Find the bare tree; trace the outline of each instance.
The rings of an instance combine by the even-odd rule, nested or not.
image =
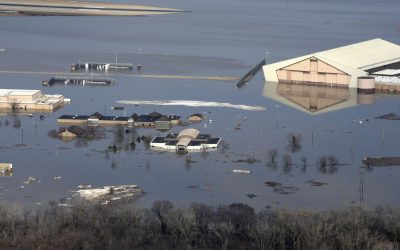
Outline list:
[[[160,225],[160,230],[162,234],[165,234],[167,229],[166,218],[166,216],[170,210],[174,207],[172,203],[170,201],[164,200],[158,200],[153,203],[151,210],[151,211],[159,221]]]
[[[283,166],[282,164],[282,169],[283,173],[288,174],[292,171],[292,165],[293,165],[291,156],[289,154],[285,154],[283,157],[282,162]]]
[[[168,226],[168,231],[170,234],[174,244],[173,244],[175,249],[180,246],[184,245],[185,248],[189,248],[191,243],[194,238],[195,233],[196,235],[196,221],[194,212],[190,209],[181,209],[179,208],[169,211],[165,217],[165,220]]]
[[[124,127],[122,126],[117,126],[116,128],[115,126],[114,133],[114,140],[113,144],[120,145],[122,145],[124,142],[125,137],[123,136],[125,135],[124,132]]]
[[[278,156],[278,152],[277,149],[273,149],[268,151],[268,161],[267,166],[271,167],[273,169],[277,169],[277,165],[276,160]]]
[[[18,119],[17,115],[14,115],[13,118],[13,128],[17,128],[17,129],[21,127],[21,122],[19,118]]]
[[[307,164],[308,166],[307,162],[307,158],[304,156],[303,155],[300,159],[301,162],[301,166],[300,171],[303,173],[305,173],[307,169]]]
[[[330,166],[335,166],[339,165],[339,161],[338,160],[335,156],[331,155],[329,156],[328,157],[328,162]]]
[[[289,133],[287,136],[287,138],[288,144],[286,148],[289,152],[294,153],[295,153],[301,150],[301,135],[299,134]]]
[[[227,248],[228,250],[228,244],[231,237],[232,239],[232,236],[234,232],[234,227],[232,223],[230,222],[221,222],[219,223],[215,222],[211,222],[209,226],[210,229],[216,237],[220,243],[220,249],[226,250]]]

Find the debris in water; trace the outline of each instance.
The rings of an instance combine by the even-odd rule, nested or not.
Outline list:
[[[34,177],[27,177],[29,178],[25,181],[23,183],[27,185],[31,184],[32,182],[36,180]]]
[[[290,194],[292,194],[298,192],[300,189],[298,187],[292,186],[282,186],[274,188],[274,192],[285,195]]]
[[[244,163],[251,164],[258,163],[261,161],[252,157],[248,157],[250,158],[242,159],[241,159],[233,161],[231,162],[238,163]]]
[[[249,198],[254,198],[258,196],[254,194],[253,194],[247,194],[246,196]]]
[[[282,186],[282,183],[271,181],[266,181],[265,184],[269,187],[275,187]]]
[[[326,183],[312,180],[309,180],[305,182],[309,184],[312,186],[324,186],[329,184],[330,183]]]
[[[234,168],[233,173],[246,174],[251,174],[251,172],[252,171],[248,170],[235,169]]]
[[[111,201],[126,200],[134,199],[143,194],[143,190],[136,185],[120,185],[116,186],[106,186],[102,188],[84,189],[76,191],[76,197],[89,201],[99,203],[105,205],[110,203]]]
[[[91,187],[91,185],[85,184],[82,184],[78,185],[78,188],[83,189],[90,189]]]
[[[62,178],[62,176],[58,176],[54,177],[54,180],[57,180]]]

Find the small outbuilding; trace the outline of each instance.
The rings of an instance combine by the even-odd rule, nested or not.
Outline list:
[[[12,176],[12,173],[13,167],[11,163],[0,163],[0,176]]]
[[[69,126],[71,127],[61,129],[58,134],[58,137],[65,140],[70,140],[74,139],[78,137],[81,137],[85,132],[85,130],[84,129],[74,125],[73,126]]]
[[[189,118],[188,120],[193,123],[197,123],[202,121],[204,118],[202,114],[196,113],[197,114],[192,114]]]

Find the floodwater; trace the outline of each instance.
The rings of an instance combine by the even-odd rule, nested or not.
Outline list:
[[[0,52],[0,88],[40,89],[45,93],[61,93],[73,102],[52,114],[45,114],[43,121],[38,113],[33,116],[0,115],[0,162],[13,162],[14,170],[12,177],[0,177],[0,200],[28,205],[56,201],[67,196],[81,184],[89,184],[94,187],[123,184],[138,184],[147,194],[138,201],[141,206],[149,206],[156,199],[168,199],[179,205],[186,205],[194,201],[215,205],[237,202],[245,202],[259,210],[267,206],[295,209],[322,209],[346,207],[362,203],[367,207],[386,205],[400,207],[399,185],[400,167],[362,168],[362,158],[366,156],[399,156],[398,121],[378,120],[373,117],[392,112],[400,113],[400,96],[377,94],[373,96],[359,96],[353,91],[341,93],[325,89],[310,89],[302,90],[265,83],[262,74],[258,74],[249,84],[240,89],[236,89],[236,82],[188,79],[146,78],[129,75],[112,75],[117,84],[109,87],[94,87],[64,86],[42,87],[41,82],[53,76],[52,72],[69,72],[70,65],[79,61],[114,61],[123,62],[143,65],[141,74],[163,74],[197,76],[218,76],[241,77],[264,57],[271,62],[378,37],[400,44],[400,23],[397,0],[369,1],[318,1],[310,0],[292,1],[240,0],[168,1],[151,0],[142,4],[184,9],[190,12],[178,14],[141,17],[54,17],[28,16],[0,17],[0,48],[5,48],[7,52]],[[161,113],[182,115],[183,119],[194,113],[203,113],[207,118],[204,122],[193,126],[202,132],[223,137],[224,143],[216,152],[194,153],[185,156],[149,151],[144,143],[136,143],[136,148],[125,147],[130,141],[129,135],[122,137],[112,128],[105,128],[104,137],[87,142],[79,140],[66,142],[50,137],[49,131],[58,129],[56,119],[63,114],[90,114],[97,111],[104,114],[122,115],[121,111],[110,110],[118,100],[186,100],[227,103],[265,107],[266,111],[251,111],[219,107],[161,106],[151,105],[124,105],[128,113],[146,114],[155,110]],[[332,156],[340,163],[336,168],[317,168],[317,162],[321,156]],[[169,133],[148,129],[136,129],[137,136],[154,136]],[[325,99],[333,102],[331,106],[310,107],[308,102]],[[116,143],[122,146],[117,152],[109,152],[106,147]],[[233,174],[232,169],[251,170],[251,174]],[[277,151],[276,164],[271,164],[270,152]],[[27,185],[23,183],[29,176],[36,177],[35,181]],[[295,137],[296,145],[288,145],[289,136]],[[267,186],[264,182],[278,182],[278,187]],[[178,133],[181,127],[175,127],[171,130]],[[313,185],[311,181],[320,182],[324,185]],[[21,74],[14,71],[26,71],[32,73]],[[364,189],[360,193],[360,182]]]

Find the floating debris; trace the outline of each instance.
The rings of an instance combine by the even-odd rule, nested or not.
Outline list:
[[[247,194],[246,196],[249,198],[254,198],[258,196],[254,194],[253,194]]]
[[[76,191],[76,197],[89,201],[99,203],[104,205],[108,204],[112,201],[114,201],[134,199],[143,194],[143,190],[136,185],[120,185],[116,186],[106,186],[102,188],[84,189]]]
[[[54,180],[57,180],[62,178],[62,176],[58,176],[54,177]]]
[[[309,184],[312,186],[324,186],[329,184],[330,183],[326,183],[312,180],[309,180],[305,182]]]
[[[241,128],[241,124],[238,122],[235,127],[236,130],[240,130]]]
[[[281,186],[274,188],[274,190],[273,191],[280,194],[286,195],[295,193],[299,191],[300,189],[298,187],[292,186]]]
[[[233,173],[246,174],[251,174],[251,172],[252,171],[248,170],[235,169],[234,168]]]
[[[282,183],[271,181],[266,181],[265,184],[269,187],[275,187],[282,186]]]
[[[91,185],[85,184],[82,184],[78,185],[78,188],[83,189],[90,189],[91,187]]]
[[[31,184],[32,182],[36,180],[34,177],[27,177],[29,178],[25,181],[23,183],[27,185]]]
[[[256,159],[252,157],[250,157],[246,159],[241,159],[233,161],[231,162],[238,163],[245,163],[249,164],[260,163],[260,160]]]

